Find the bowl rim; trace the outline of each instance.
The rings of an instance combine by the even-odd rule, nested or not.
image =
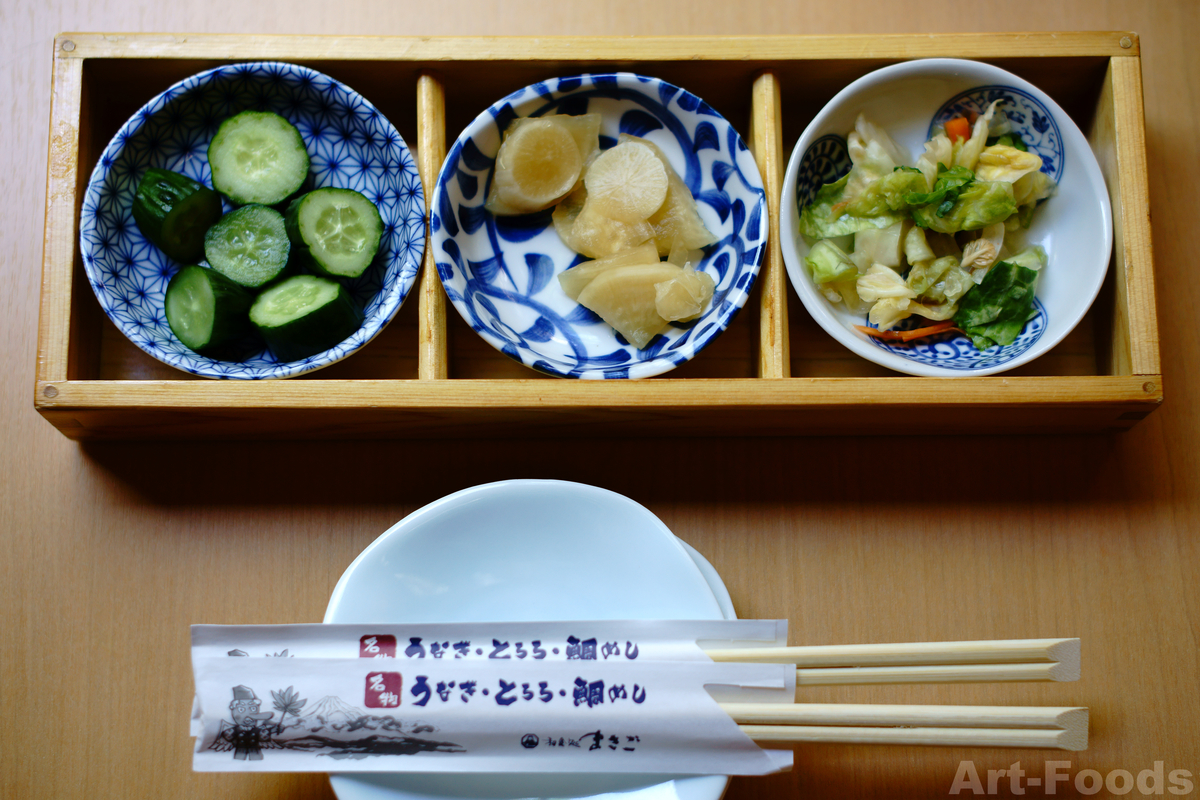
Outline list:
[[[394,134],[401,161],[411,163],[414,180],[422,187],[421,175],[411,150],[393,123],[367,98],[338,79],[305,65],[279,60],[259,61],[239,61],[208,68],[175,82],[142,105],[120,126],[98,157],[84,189],[78,231],[80,255],[88,281],[107,319],[137,348],[158,361],[178,370],[200,377],[218,380],[277,380],[314,372],[342,361],[370,343],[390,324],[412,291],[423,260],[428,229],[423,188],[407,198],[414,206],[404,218],[415,222],[397,226],[394,236],[404,236],[409,245],[406,265],[397,270],[397,278],[390,286],[380,285],[384,299],[373,316],[366,316],[354,335],[362,334],[362,340],[331,357],[325,356],[342,348],[350,337],[328,349],[307,358],[256,368],[254,374],[226,374],[220,368],[229,364],[234,373],[240,363],[211,358],[190,350],[186,353],[155,352],[128,332],[137,325],[115,318],[102,297],[98,283],[102,279],[89,256],[93,250],[84,235],[94,228],[102,200],[114,195],[103,187],[104,178],[126,148],[127,141],[138,133],[147,121],[167,108],[177,95],[209,83],[215,76],[233,71],[267,71],[286,79],[288,72],[299,73],[341,89],[347,96],[375,115]],[[162,326],[173,339],[178,339],[166,323],[164,313]],[[409,227],[414,228],[411,235],[405,234]],[[171,263],[178,263],[164,256]]]
[[[1111,204],[1107,190],[1097,194],[1103,238],[1102,250],[1108,254],[1102,268],[1094,271],[1091,278],[1077,294],[1087,299],[1076,318],[1053,333],[1047,331],[1023,353],[1000,364],[973,369],[954,369],[926,364],[872,345],[864,335],[849,330],[833,313],[829,303],[814,289],[797,249],[799,211],[795,197],[800,165],[808,148],[817,140],[826,121],[848,98],[879,82],[908,78],[928,71],[971,70],[989,73],[988,82],[1003,82],[1030,94],[1052,113],[1060,130],[1064,147],[1074,154],[1091,185],[1107,186],[1094,153],[1075,121],[1043,90],[1019,76],[985,61],[951,58],[922,58],[892,64],[869,72],[842,88],[825,104],[804,129],[790,155],[782,183],[780,209],[780,245],[789,281],[810,315],[827,334],[859,356],[891,370],[921,377],[981,377],[1007,371],[1032,361],[1051,350],[1073,331],[1091,308],[1103,284],[1112,258],[1113,232]]]
[[[637,380],[661,375],[692,359],[729,327],[745,305],[757,282],[769,242],[770,210],[761,173],[755,161],[755,169],[747,175],[745,170],[737,169],[746,190],[756,194],[755,204],[746,207],[746,217],[756,212],[759,218],[758,241],[753,259],[743,259],[737,275],[749,276],[741,287],[731,284],[730,290],[738,289],[738,300],[718,312],[708,330],[666,355],[662,351],[644,360],[632,359],[609,368],[573,368],[566,362],[545,355],[510,340],[499,343],[500,337],[495,331],[482,332],[475,329],[463,307],[464,302],[448,292],[448,299],[473,332],[493,348],[526,367],[549,376],[589,380],[624,379]],[[496,122],[497,114],[507,105],[514,109],[527,104],[552,102],[580,91],[593,89],[597,79],[611,79],[650,97],[649,91],[663,87],[674,90],[669,99],[692,97],[700,108],[706,109],[705,118],[719,120],[733,135],[737,152],[751,152],[745,141],[732,123],[700,97],[686,89],[663,79],[627,71],[615,70],[552,76],[517,89],[489,105],[471,120],[453,142],[438,172],[430,203],[429,247],[434,253],[435,264],[445,242],[457,237],[448,235],[444,224],[433,221],[443,205],[452,203],[443,197],[446,185],[454,178],[465,142]],[[565,91],[556,88],[562,81],[580,80],[579,85]],[[439,267],[438,276],[446,290],[447,277]],[[544,85],[551,80],[556,84],[552,91]],[[530,362],[521,357],[521,352],[530,355]],[[622,371],[635,374],[609,374]],[[633,354],[640,352],[630,344]],[[736,151],[732,157],[736,168]]]

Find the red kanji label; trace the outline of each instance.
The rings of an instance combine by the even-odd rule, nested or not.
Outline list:
[[[360,638],[360,657],[367,658],[396,658],[396,638],[391,635],[368,635]]]
[[[401,700],[402,676],[397,672],[373,672],[367,674],[364,705],[369,708],[394,708],[400,706]]]

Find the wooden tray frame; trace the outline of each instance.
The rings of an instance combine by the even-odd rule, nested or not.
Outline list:
[[[317,438],[614,435],[751,435],[1098,431],[1129,428],[1156,408],[1163,398],[1155,309],[1139,48],[1136,33],[1081,33],[782,37],[474,38],[62,34],[55,42],[44,252],[35,395],[36,410],[70,438]],[[91,295],[78,252],[78,216],[98,137],[116,130],[99,131],[88,84],[123,64],[139,68],[168,61],[180,77],[220,63],[253,60],[292,61],[337,74],[331,67],[396,68],[415,77],[416,154],[427,198],[455,129],[447,130],[447,91],[485,66],[492,73],[557,75],[616,68],[674,76],[685,87],[688,73],[744,76],[750,96],[746,133],[764,177],[771,216],[771,244],[750,309],[734,323],[749,326],[756,362],[740,377],[673,377],[675,373],[651,380],[594,382],[543,378],[521,368],[482,378],[453,377],[445,299],[428,250],[417,294],[415,378],[312,379],[256,382],[105,377],[96,368],[99,333],[118,336]],[[821,83],[825,96],[864,72],[894,61],[932,56],[967,57],[1033,70],[1050,81],[1062,67],[1083,75],[1095,100],[1086,132],[1109,184],[1116,242],[1105,291],[1092,313],[1096,335],[1087,359],[1095,374],[1006,375],[943,379],[874,374],[818,374],[792,377],[789,287],[778,243],[778,200],[786,158],[783,135],[785,87]],[[807,315],[792,295],[793,316]],[[794,142],[805,120],[798,119],[790,138]]]

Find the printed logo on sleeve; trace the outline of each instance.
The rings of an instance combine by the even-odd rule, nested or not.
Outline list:
[[[395,708],[400,706],[401,700],[402,676],[397,672],[372,672],[367,674],[364,704],[369,708]]]
[[[360,638],[360,658],[396,658],[396,638],[391,635],[368,635]]]

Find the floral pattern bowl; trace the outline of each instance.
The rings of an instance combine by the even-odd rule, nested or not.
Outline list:
[[[139,348],[164,363],[202,377],[250,379],[284,378],[321,369],[350,355],[373,339],[396,314],[415,281],[424,249],[425,209],[422,185],[412,155],[394,126],[367,100],[331,77],[298,65],[264,62],[228,65],[207,70],[175,84],[146,104],[123,125],[99,158],[84,196],[80,224],[80,248],[88,280],[108,318]],[[300,130],[311,161],[310,176],[314,188],[330,186],[358,190],[377,205],[385,226],[379,253],[369,270],[346,286],[366,316],[360,329],[333,348],[300,361],[282,362],[260,343],[246,342],[246,357],[240,361],[219,361],[192,352],[175,337],[165,319],[164,296],[168,282],[180,267],[149,242],[133,221],[131,209],[138,182],[148,167],[177,171],[211,187],[206,148],[223,120],[246,109],[275,111]]]
[[[1105,182],[1090,147],[1077,126],[1049,96],[1020,77],[985,63],[954,59],[929,59],[896,64],[865,75],[838,93],[809,124],[794,149],[785,174],[781,204],[781,247],[791,284],[814,319],[831,336],[858,355],[897,372],[932,377],[992,375],[1025,364],[1053,348],[1078,324],[1093,302],[1104,279],[1112,250],[1111,208]],[[798,233],[799,215],[821,186],[846,174],[851,166],[845,138],[861,112],[885,130],[915,157],[934,130],[950,118],[981,112],[998,98],[1011,126],[1043,161],[1042,169],[1058,183],[1054,194],[1038,206],[1024,240],[1044,247],[1050,261],[1039,277],[1033,316],[1013,344],[979,351],[963,333],[951,332],[905,344],[875,339],[855,329],[867,319],[828,302],[814,284],[804,260],[811,245]],[[901,329],[930,324],[914,316],[897,326]]]
[[[431,246],[447,297],[473,330],[494,347],[527,366],[550,375],[591,379],[642,378],[661,374],[692,358],[729,325],[752,291],[764,253],[768,227],[765,193],[756,163],[732,125],[696,95],[655,78],[619,73],[586,75],[548,80],[524,88],[491,105],[466,128],[453,145],[439,175],[431,211]],[[569,299],[554,276],[584,259],[564,245],[551,223],[551,211],[515,217],[495,217],[484,208],[503,131],[516,116],[601,114],[601,149],[614,145],[620,132],[646,138],[661,148],[695,197],[702,220],[719,241],[707,248],[700,269],[713,276],[716,286],[711,304],[699,319],[673,324],[639,351],[592,312]]]

